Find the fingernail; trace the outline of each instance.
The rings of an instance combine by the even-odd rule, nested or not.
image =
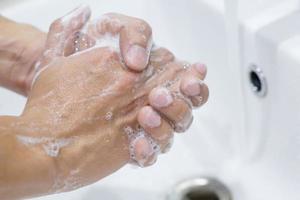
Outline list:
[[[200,95],[201,91],[201,86],[199,81],[195,79],[191,79],[193,80],[189,80],[183,88],[183,92],[188,96],[196,96]]]
[[[126,56],[127,64],[131,69],[139,71],[144,69],[146,66],[148,62],[148,58],[146,49],[138,45],[134,45],[129,48],[129,49]]]
[[[195,65],[196,70],[200,73],[203,74],[205,74],[207,70],[207,68],[205,64],[204,64],[199,63]]]
[[[149,108],[146,112],[145,120],[145,124],[150,128],[155,128],[160,126],[161,124],[161,118],[157,112],[156,112],[151,108]]]
[[[135,150],[136,160],[137,162],[141,162],[148,158],[152,153],[152,149],[150,144],[147,139],[148,138],[141,138],[137,140],[135,144]]]
[[[167,88],[157,88],[151,95],[150,93],[150,98],[153,99],[153,103],[155,107],[160,108],[166,107],[170,105],[173,101],[173,98],[170,92]]]

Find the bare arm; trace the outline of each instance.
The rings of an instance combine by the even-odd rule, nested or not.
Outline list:
[[[29,148],[18,140],[18,134],[26,134],[26,129],[22,129],[22,133],[18,133],[17,125],[20,121],[20,117],[0,117],[0,157],[1,164],[0,167],[0,193],[1,199],[16,199],[22,197],[28,197],[35,194],[44,194],[48,193],[53,181],[53,175],[55,168],[54,163],[51,157],[45,155],[40,148]]]
[[[7,88],[23,95],[26,95],[28,90],[31,85],[31,81],[33,74],[34,67],[36,62],[41,55],[43,51],[46,39],[46,34],[30,25],[25,24],[17,23],[6,18],[2,16],[0,16],[0,82],[0,86]]]

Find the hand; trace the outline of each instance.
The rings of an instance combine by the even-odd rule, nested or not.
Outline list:
[[[0,47],[9,51],[7,52],[0,52],[0,64],[3,65],[3,69],[0,68],[0,84],[5,87],[26,96],[31,88],[33,79],[40,70],[41,66],[46,66],[41,61],[43,57],[47,57],[47,50],[59,42],[56,39],[45,46],[47,34],[27,24],[18,24],[3,17],[0,17],[0,25],[3,29],[2,36],[3,40],[0,40]],[[113,34],[117,32],[121,33],[120,43],[119,43],[122,55],[127,66],[134,70],[141,71],[147,66],[149,58],[149,51],[152,44],[151,38],[152,34],[151,27],[145,22],[139,19],[116,14],[106,14],[102,18],[89,23],[90,30],[103,25],[105,28],[101,29],[101,33],[109,33]],[[78,19],[74,19],[74,24],[69,27],[62,27],[60,21],[58,20],[52,24],[53,29],[56,25],[56,29],[64,29],[65,36],[59,38],[63,38],[69,42],[62,41],[58,43],[65,46],[67,55],[73,54],[75,49],[71,47],[75,35],[73,31],[82,26],[83,27],[91,15],[89,7],[81,7],[76,10],[77,13],[82,12],[82,16],[78,15]],[[76,21],[81,23],[76,25]],[[100,34],[96,30],[95,34]],[[118,24],[114,24],[117,22],[121,22]],[[76,27],[71,27],[75,24]]]
[[[95,46],[78,53],[65,57],[66,48],[59,43],[50,48],[42,61],[46,66],[37,78],[31,92],[24,112],[17,126],[20,132],[25,129],[30,131],[18,136],[19,140],[24,143],[31,146],[45,152],[56,164],[54,179],[52,185],[54,190],[71,190],[86,184],[96,181],[118,169],[129,162],[134,162],[142,166],[147,166],[153,164],[159,152],[166,152],[171,143],[174,131],[183,132],[188,128],[192,121],[191,106],[200,106],[206,102],[208,97],[208,90],[206,85],[201,82],[206,74],[206,67],[200,64],[190,65],[184,62],[175,61],[174,56],[168,50],[161,48],[151,51],[150,62],[145,72],[139,73],[127,69],[122,60],[122,56],[112,48]],[[48,47],[52,45],[52,41],[62,41],[64,29],[57,29],[58,25],[51,26],[47,42]],[[69,27],[79,15],[73,15],[64,26]],[[67,185],[70,181],[75,180],[75,184]]]
[[[101,16],[101,17],[91,21],[80,31],[74,33],[73,36],[69,37],[65,46],[65,56],[70,55],[75,53],[92,47],[93,46],[109,46],[120,52],[127,67],[132,70],[139,71],[143,71],[146,67],[149,61],[150,51],[152,47],[152,31],[150,26],[143,20],[119,14],[113,13],[109,13]]]

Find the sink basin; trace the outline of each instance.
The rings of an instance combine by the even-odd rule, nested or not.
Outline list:
[[[241,29],[241,36],[240,41],[242,54],[240,60],[240,72],[228,64],[228,51],[226,18],[224,12],[224,5],[222,0],[153,0],[149,1],[143,0],[87,0],[83,1],[77,0],[54,1],[46,0],[9,1],[4,0],[0,1],[0,11],[2,15],[18,21],[30,23],[46,31],[53,20],[63,15],[83,2],[90,5],[95,16],[108,12],[118,12],[142,18],[149,22],[154,31],[154,39],[156,43],[172,50],[179,57],[193,62],[200,61],[208,64],[209,70],[207,81],[211,91],[210,100],[204,108],[196,111],[194,123],[188,132],[177,136],[172,149],[169,153],[160,157],[156,165],[145,169],[139,169],[128,165],[114,174],[90,186],[71,192],[36,198],[40,200],[94,200],[98,199],[117,200],[164,200],[175,184],[188,177],[210,176],[222,181],[231,192],[234,200],[281,200],[287,197],[291,200],[300,200],[300,125],[300,91],[298,87],[300,83],[300,32],[294,31],[292,35],[274,41],[276,34],[281,32],[279,19],[297,11],[298,1],[290,1],[288,5],[278,5],[280,1],[274,0],[266,0],[267,4],[260,11],[267,9],[270,15],[262,15],[258,9],[251,9],[256,11],[255,16],[246,15],[238,22]],[[24,98],[1,88],[0,93],[0,114],[13,115],[20,114],[26,101]],[[258,65],[265,74],[268,85],[268,94],[262,98],[255,95],[251,89],[248,77],[249,65],[254,63]],[[270,35],[274,22],[277,27]],[[252,1],[258,3],[263,1]],[[247,10],[246,6],[242,8]]]

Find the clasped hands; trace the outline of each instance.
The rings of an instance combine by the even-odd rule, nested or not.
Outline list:
[[[179,60],[167,49],[155,46],[152,40],[152,31],[150,27],[145,21],[135,18],[113,13],[106,14],[95,20],[90,20],[91,10],[83,5],[51,24],[48,34],[37,34],[43,42],[34,52],[33,56],[28,53],[26,62],[15,62],[15,69],[21,68],[24,70],[16,70],[15,78],[16,83],[11,85],[12,89],[29,97],[22,115],[12,120],[14,133],[11,137],[16,137],[16,146],[21,149],[25,155],[30,155],[34,166],[43,161],[39,175],[43,174],[47,177],[40,181],[40,187],[38,192],[34,181],[27,183],[26,189],[30,195],[73,190],[77,188],[94,182],[112,173],[128,163],[133,163],[143,167],[151,165],[156,161],[158,154],[166,152],[170,149],[175,132],[181,133],[187,130],[193,121],[192,109],[202,106],[208,100],[208,88],[203,81],[206,75],[206,65],[199,63],[191,64]],[[27,168],[29,174],[34,172]]]

